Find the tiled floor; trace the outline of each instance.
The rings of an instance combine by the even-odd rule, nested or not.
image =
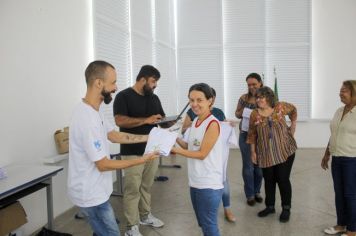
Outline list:
[[[239,150],[232,150],[230,154],[229,167],[228,171],[231,191],[232,208],[237,218],[237,222],[233,224],[225,221],[223,215],[223,207],[220,208],[219,227],[222,235],[230,236],[239,235],[270,236],[289,235],[302,236],[324,235],[322,231],[325,227],[334,225],[336,221],[333,194],[333,186],[330,171],[325,171],[320,168],[320,161],[324,151],[320,149],[299,149],[297,153],[291,176],[293,191],[291,222],[283,224],[278,221],[280,210],[279,195],[277,191],[276,214],[263,218],[257,218],[256,213],[265,207],[262,203],[253,207],[246,205],[241,174],[241,158]],[[187,181],[187,171],[185,158],[176,157],[164,160],[165,164],[173,163],[182,165],[182,169],[161,168],[161,174],[170,177],[168,182],[155,182],[152,191],[152,213],[165,222],[165,227],[156,230],[146,226],[140,226],[141,233],[145,236],[199,236],[203,234],[197,224],[190,200]],[[73,217],[77,210],[73,208],[55,219],[56,230],[71,233],[76,236],[92,235],[90,228],[83,220],[77,220]],[[122,235],[124,235],[124,220],[122,212],[122,197],[111,197],[111,202],[118,217],[121,221],[120,227]]]

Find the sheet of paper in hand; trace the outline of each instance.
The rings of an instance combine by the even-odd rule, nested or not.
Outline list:
[[[167,156],[169,155],[172,148],[176,141],[178,134],[177,132],[170,132],[170,131],[166,129],[162,129],[155,127],[150,131],[145,151],[145,154],[157,151],[161,154],[159,155]]]
[[[232,126],[231,126],[229,122],[220,122],[221,128],[221,134],[222,136],[223,144],[228,146],[229,148],[233,148],[238,146],[237,137],[235,132],[235,128]]]
[[[243,116],[241,129],[243,130],[241,131],[245,131],[247,132],[249,128],[249,119],[251,114],[253,110],[246,107],[245,107],[243,111],[242,117]]]

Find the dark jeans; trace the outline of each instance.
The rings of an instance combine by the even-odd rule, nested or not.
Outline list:
[[[223,189],[216,190],[210,189],[199,189],[190,187],[190,192],[192,204],[196,215],[196,217],[199,225],[202,229],[204,236],[220,236],[218,225],[218,211],[220,203],[222,197]]]
[[[274,207],[275,203],[275,199],[276,185],[277,183],[279,188],[281,197],[282,207],[288,209],[291,207],[292,189],[290,181],[290,175],[295,156],[295,153],[288,157],[286,162],[273,166],[266,168],[262,168],[265,185],[265,192],[266,194],[265,203],[267,207]]]
[[[333,155],[331,168],[334,185],[335,197],[335,201],[337,217],[337,224],[341,226],[346,226],[348,231],[356,231],[356,158],[350,157],[334,157]]]
[[[260,193],[260,190],[262,182],[262,172],[260,168],[256,165],[253,164],[251,159],[250,144],[246,144],[247,136],[247,132],[241,132],[239,136],[239,145],[242,157],[243,164],[242,167],[242,172],[244,183],[244,189],[246,198],[251,198]]]

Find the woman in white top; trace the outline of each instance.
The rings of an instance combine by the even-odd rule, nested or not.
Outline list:
[[[188,143],[181,139],[177,139],[178,144],[183,148],[175,147],[171,151],[188,158],[188,172],[191,200],[197,219],[199,225],[202,229],[204,236],[219,236],[218,221],[218,210],[223,191],[223,173],[222,142],[220,134],[220,125],[218,120],[209,112],[213,102],[213,94],[210,86],[204,83],[200,83],[192,86],[189,90],[189,97],[190,105],[193,111],[198,116],[193,120],[191,129],[188,136]]]
[[[324,170],[328,169],[328,163],[331,154],[332,160],[331,168],[334,185],[336,210],[337,216],[337,225],[326,229],[323,231],[328,234],[336,234],[343,233],[342,236],[356,236],[356,140],[356,80],[350,80],[348,81],[344,81],[339,94],[341,101],[345,106],[339,108],[336,112],[330,124],[331,134],[321,165]]]

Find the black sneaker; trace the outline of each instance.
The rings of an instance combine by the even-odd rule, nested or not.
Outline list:
[[[252,198],[247,199],[247,204],[250,206],[254,206],[256,202],[255,198],[252,197]]]
[[[275,211],[274,207],[266,207],[265,209],[259,212],[258,211],[258,216],[261,217],[265,217],[269,215],[270,214],[276,213],[275,212]]]
[[[164,182],[169,180],[170,179],[166,176],[158,176],[154,178],[154,181]]]
[[[263,202],[263,198],[258,194],[256,195],[255,196],[255,201],[259,203],[262,203]]]
[[[289,221],[290,215],[290,210],[288,209],[283,209],[280,215],[279,220],[280,222],[285,223]]]

